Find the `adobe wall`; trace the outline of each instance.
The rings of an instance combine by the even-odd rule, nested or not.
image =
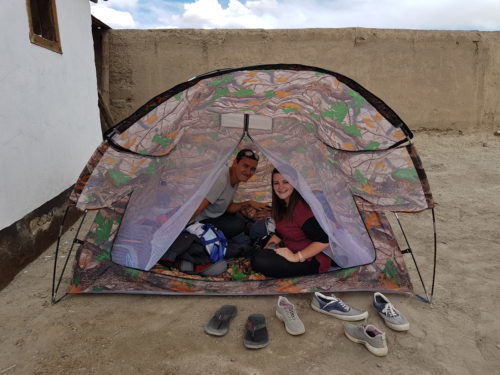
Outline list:
[[[315,66],[335,71],[352,78],[385,101],[414,130],[451,130],[471,132],[478,130],[492,131],[500,128],[500,32],[391,30],[347,28],[343,29],[248,30],[113,30],[108,33],[109,83],[105,93],[109,98],[113,117],[117,122],[130,114],[152,97],[196,75],[217,69],[267,63],[295,63]]]
[[[0,15],[0,34],[9,36],[2,45],[0,61],[0,124],[2,128],[0,155],[0,230],[10,225],[67,189],[75,182],[95,148],[102,140],[97,102],[97,87],[90,19],[89,0],[57,1],[58,22],[62,50],[61,54],[30,43],[28,15],[25,2],[10,0],[2,3]]]
[[[2,1],[0,16],[0,30],[2,50],[0,57],[0,174],[0,289],[9,283],[19,270],[38,257],[57,237],[70,190],[95,148],[102,141],[99,120],[96,74],[93,58],[90,9],[89,0],[68,1],[58,0],[56,4],[62,53],[58,53],[30,42],[27,2],[16,0]],[[69,224],[77,218],[73,217],[65,222]]]

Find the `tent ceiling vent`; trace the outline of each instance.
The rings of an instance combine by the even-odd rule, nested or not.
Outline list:
[[[229,113],[225,114],[221,114],[221,123],[221,127],[238,128],[244,129],[245,118],[245,114],[241,113]],[[272,131],[272,118],[270,117],[259,115],[249,114],[249,129],[255,129]]]

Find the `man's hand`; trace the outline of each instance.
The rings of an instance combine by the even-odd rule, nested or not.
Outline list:
[[[257,210],[270,209],[270,207],[268,203],[252,201],[248,201],[244,203]]]
[[[255,208],[256,211],[254,216],[254,220],[262,220],[268,217],[272,214],[271,206],[265,203],[261,203],[255,202],[254,203],[259,206]]]
[[[253,215],[253,220],[262,220],[266,218],[267,217],[271,216],[271,208],[268,203],[252,201],[248,201],[244,203],[246,203],[247,207],[249,207],[254,210]]]
[[[271,216],[271,209],[267,208],[268,209],[256,210],[254,215],[252,219],[256,221],[263,220],[266,218]]]

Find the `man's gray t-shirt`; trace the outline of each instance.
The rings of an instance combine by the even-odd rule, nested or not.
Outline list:
[[[229,172],[229,168],[227,168],[221,172],[205,198],[211,203],[196,217],[196,221],[200,221],[209,218],[215,218],[224,214],[231,203],[232,203],[234,195],[239,185],[231,186]]]

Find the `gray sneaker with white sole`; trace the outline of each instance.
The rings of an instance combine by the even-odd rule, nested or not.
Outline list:
[[[284,322],[286,331],[292,335],[300,335],[305,333],[305,328],[303,323],[300,319],[298,315],[294,305],[285,297],[279,296],[276,308],[276,314],[277,318]]]
[[[377,356],[384,356],[388,354],[388,350],[385,333],[373,325],[355,325],[349,324],[344,327],[344,332],[347,338],[356,343],[362,344],[373,354]]]

